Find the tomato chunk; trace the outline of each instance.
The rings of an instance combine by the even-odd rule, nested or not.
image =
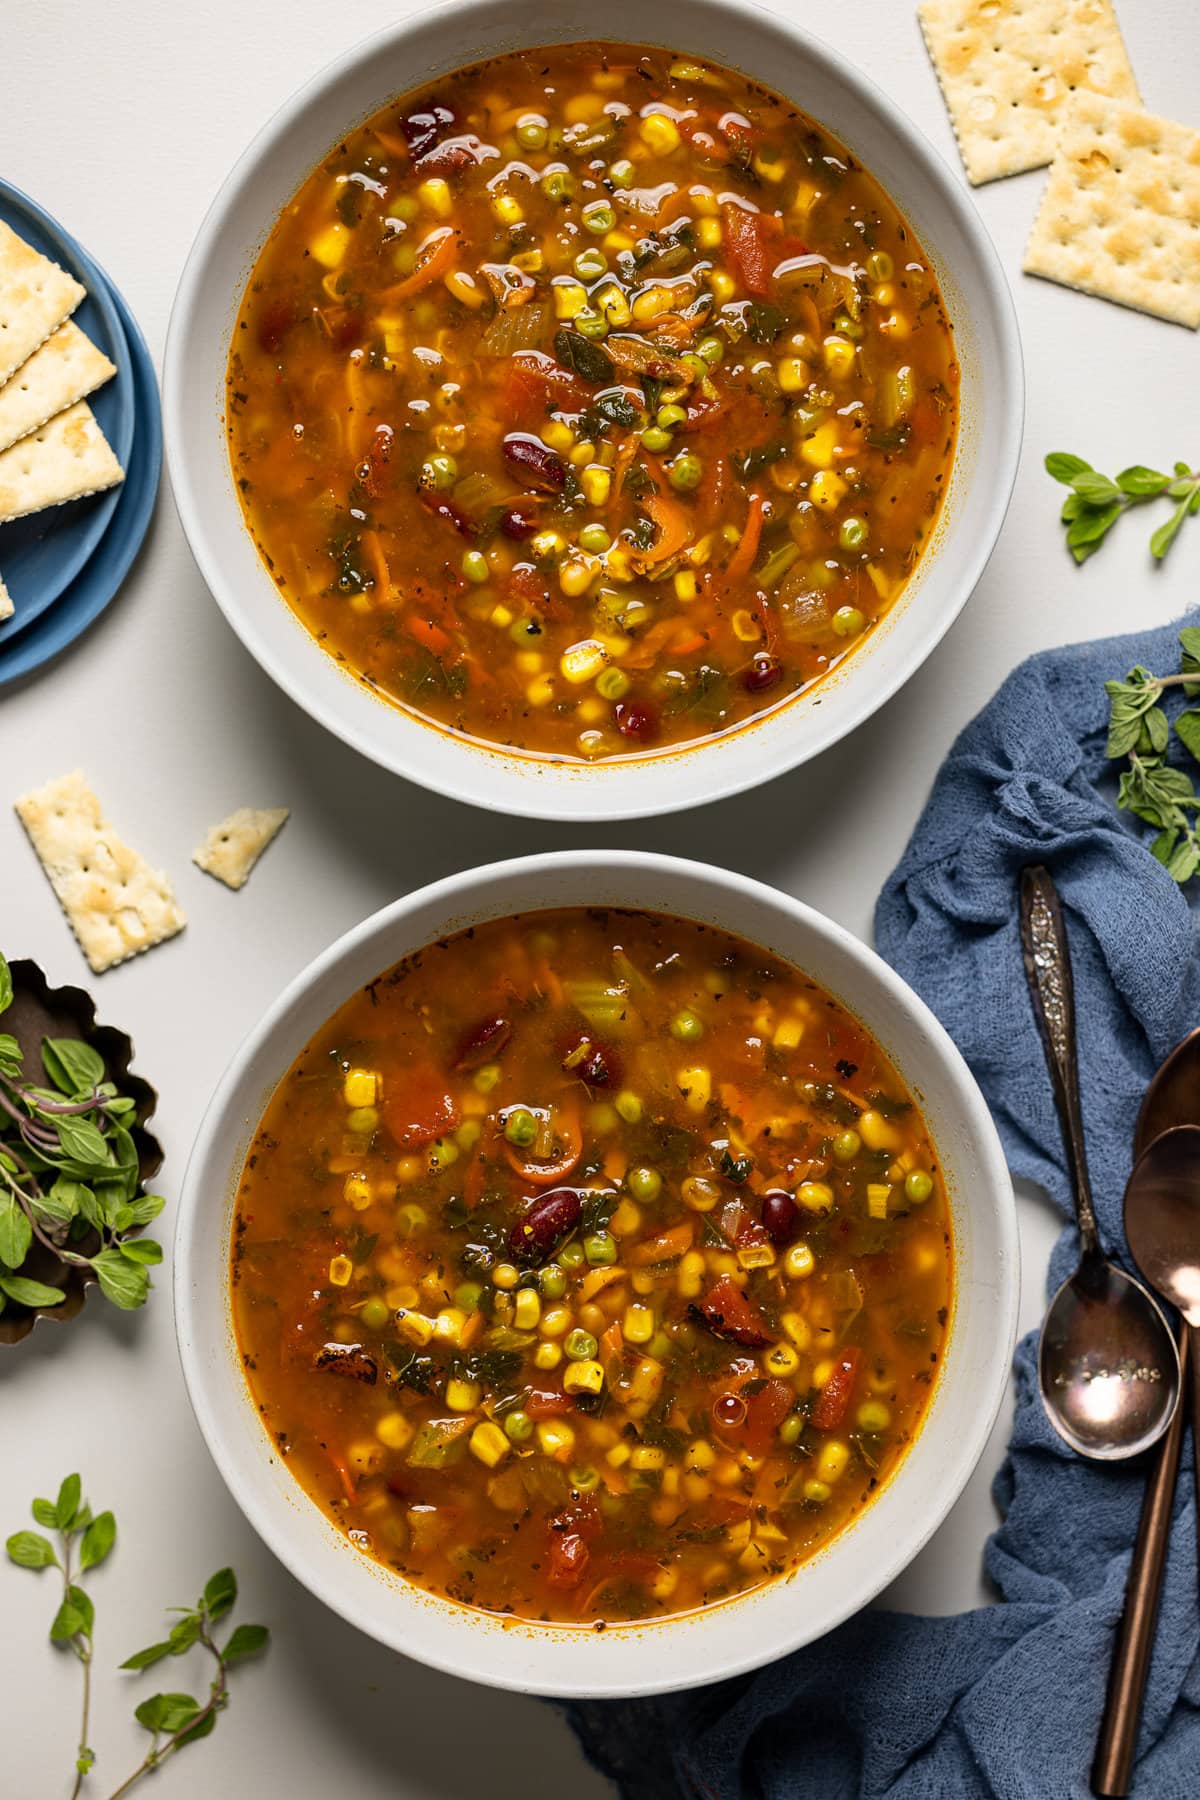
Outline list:
[[[698,1309],[706,1325],[717,1336],[750,1346],[761,1346],[769,1342],[769,1334],[763,1317],[729,1274],[720,1277],[698,1304]]]
[[[420,1148],[456,1128],[460,1121],[459,1108],[442,1081],[432,1074],[419,1070],[411,1070],[394,1077],[382,1107],[384,1121],[396,1144],[405,1151]]]
[[[736,204],[728,203],[722,207],[725,245],[729,261],[742,286],[757,297],[769,294],[775,257],[768,241],[769,229],[764,215],[748,211]]]
[[[821,1391],[811,1415],[811,1422],[817,1429],[832,1430],[840,1426],[846,1414],[857,1376],[861,1355],[859,1348],[849,1347],[839,1354],[833,1373]]]
[[[575,1531],[563,1534],[554,1534],[549,1549],[549,1565],[547,1579],[551,1585],[560,1588],[571,1588],[577,1586],[583,1577],[590,1559],[590,1551],[583,1537]]]
[[[747,1397],[747,1415],[739,1437],[750,1454],[761,1454],[769,1448],[780,1425],[791,1410],[795,1397],[792,1389],[781,1380],[769,1380]]]

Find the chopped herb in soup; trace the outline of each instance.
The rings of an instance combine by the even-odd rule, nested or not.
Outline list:
[[[952,1283],[948,1207],[923,1118],[887,1058],[853,1017],[797,970],[740,940],[674,917],[567,909],[488,924],[412,955],[348,1001],[310,1042],[270,1099],[240,1179],[232,1256],[234,1316],[247,1379],[266,1426],[299,1483],[358,1547],[425,1588],[463,1604],[534,1620],[614,1624],[698,1608],[782,1575],[824,1546],[869,1502],[918,1430],[942,1356]]]
[[[248,524],[283,595],[318,641],[375,691],[458,733],[545,757],[599,759],[678,746],[745,723],[810,686],[849,653],[896,600],[932,533],[954,453],[958,384],[954,342],[935,277],[921,246],[878,182],[827,132],[782,99],[733,72],[650,49],[593,43],[518,53],[466,70],[395,102],[349,133],[294,195],[267,240],[241,302],[228,368],[228,445]]]

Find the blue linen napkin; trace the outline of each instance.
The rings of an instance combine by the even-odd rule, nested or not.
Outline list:
[[[999,1601],[959,1617],[925,1618],[869,1610],[806,1649],[748,1677],[651,1701],[583,1703],[566,1709],[587,1753],[634,1800],[1084,1800],[1143,1486],[1145,1462],[1099,1467],[1072,1456],[1048,1427],[1037,1391],[1035,1333],[1015,1353],[1016,1413],[1009,1455],[993,1486],[1003,1522],[986,1546],[985,1566]],[[1157,674],[1178,669],[1177,626],[1040,654],[1020,666],[954,744],[902,861],[885,886],[876,911],[877,948],[935,1010],[965,1055],[993,1111],[1013,1173],[1041,1184],[1067,1219],[1071,1198],[1051,1092],[1024,982],[1017,927],[1016,876],[1028,861],[1048,865],[1066,909],[1076,989],[1083,1107],[1096,1205],[1104,1247],[1124,1255],[1120,1210],[1138,1105],[1154,1069],[1200,1017],[1195,904],[1148,854],[1149,830],[1116,809],[1104,749],[1108,707],[1102,684],[1140,662]],[[1189,1453],[1185,1451],[1133,1790],[1135,1800],[1196,1800],[1200,1792],[1200,1649],[1195,1512]],[[1073,1224],[1061,1235],[1050,1262],[1048,1293],[1069,1273],[1079,1253]]]

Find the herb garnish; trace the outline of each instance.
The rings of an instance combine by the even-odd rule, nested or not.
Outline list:
[[[1053,453],[1045,457],[1046,472],[1072,489],[1061,511],[1062,522],[1067,525],[1066,542],[1077,564],[1092,556],[1119,517],[1130,508],[1164,495],[1177,503],[1171,516],[1153,534],[1149,543],[1154,559],[1163,560],[1187,516],[1200,511],[1200,473],[1183,462],[1175,462],[1173,476],[1138,465],[1129,466],[1111,480],[1082,459],[1065,453]]]
[[[9,1301],[29,1307],[54,1306],[63,1300],[65,1292],[19,1273],[35,1239],[64,1263],[93,1271],[105,1296],[121,1309],[134,1309],[144,1303],[150,1283],[148,1268],[163,1260],[159,1243],[129,1235],[155,1218],[165,1205],[161,1196],[140,1194],[139,1155],[127,1124],[132,1123],[136,1102],[107,1080],[103,1058],[93,1046],[76,1039],[43,1039],[42,1062],[53,1088],[39,1087],[26,1077],[20,1045],[11,1033],[0,1032],[0,1313]],[[0,955],[0,1015],[11,1005],[14,990],[7,962]],[[99,1239],[99,1249],[88,1255],[76,1247],[93,1232]]]
[[[1110,680],[1104,684],[1111,704],[1106,754],[1112,759],[1128,757],[1129,767],[1120,776],[1117,805],[1156,827],[1158,832],[1149,849],[1176,882],[1183,884],[1200,871],[1200,841],[1194,820],[1200,805],[1191,774],[1167,761],[1172,724],[1161,702],[1165,690],[1179,686],[1189,698],[1200,688],[1200,628],[1192,627],[1180,631],[1181,672],[1157,678],[1141,665],[1133,667],[1124,681]],[[1189,708],[1178,713],[1172,723],[1175,735],[1194,761],[1200,762],[1200,710]]]
[[[238,1625],[219,1646],[212,1628],[232,1610],[238,1596],[234,1572],[224,1568],[211,1578],[194,1608],[180,1608],[166,1638],[127,1658],[121,1668],[140,1671],[169,1656],[181,1656],[198,1644],[216,1660],[216,1671],[205,1702],[181,1693],[157,1693],[135,1708],[135,1718],[153,1737],[142,1763],[111,1793],[110,1800],[120,1800],[140,1779],[186,1745],[209,1735],[228,1700],[228,1671],[234,1663],[265,1648],[269,1631],[261,1625]],[[97,1758],[88,1741],[95,1606],[76,1578],[102,1563],[116,1540],[116,1524],[111,1510],[95,1515],[82,1496],[80,1475],[72,1474],[63,1480],[56,1500],[34,1499],[31,1509],[35,1522],[57,1535],[57,1546],[43,1533],[25,1530],[7,1538],[7,1556],[18,1566],[37,1571],[50,1567],[60,1571],[63,1595],[49,1631],[52,1642],[66,1646],[82,1666],[82,1699],[80,1728],[71,1800],[76,1799]]]

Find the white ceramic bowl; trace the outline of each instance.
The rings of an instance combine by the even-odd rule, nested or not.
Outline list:
[[[706,865],[632,852],[569,852],[500,863],[432,885],[380,911],[340,939],[292,983],[238,1052],[205,1115],[186,1175],[175,1246],[175,1315],[186,1381],[200,1427],[230,1491],[269,1546],[305,1586],[369,1636],[443,1670],[497,1686],[572,1697],[644,1694],[689,1687],[754,1668],[822,1635],[873,1598],[916,1554],[955,1502],[982,1451],[1004,1391],[1015,1334],[1018,1258],[1012,1186],[987,1108],[956,1048],[927,1008],[871,950],[813,910],[765,886]],[[310,1037],[353,992],[394,962],[446,933],[531,909],[582,904],[641,907],[685,916],[738,933],[802,967],[850,1009],[888,1052],[922,1106],[945,1172],[953,1218],[955,1296],[944,1358],[925,1422],[895,1475],[853,1524],[794,1575],[708,1610],[665,1622],[594,1629],[510,1623],[436,1599],[352,1550],[281,1463],[248,1394],[233,1339],[228,1274],[232,1211],[243,1158],[272,1089]]]
[[[202,225],[181,281],[167,341],[164,400],[169,467],[184,528],[204,576],[233,627],[264,668],[310,714],[374,761],[437,791],[495,809],[544,818],[600,820],[659,814],[743,790],[815,756],[876,711],[925,660],[958,614],[979,578],[1003,521],[1017,467],[1023,412],[1023,375],[1015,315],[1003,272],[959,175],[948,170],[899,109],[853,67],[794,24],[734,0],[607,0],[599,34],[594,9],[577,0],[469,0],[433,8],[360,44],[317,76],[277,113],[234,168]],[[596,765],[556,763],[492,749],[457,738],[374,696],[323,652],[281,599],[246,529],[233,485],[223,430],[225,366],[238,303],[263,241],[289,197],[339,137],[394,96],[447,71],[509,49],[598,36],[616,40],[663,43],[740,69],[795,101],[842,140],[887,187],[931,256],[955,327],[961,370],[961,436],[938,527],[904,596],[845,666],[807,695],[749,726],[690,749]]]

